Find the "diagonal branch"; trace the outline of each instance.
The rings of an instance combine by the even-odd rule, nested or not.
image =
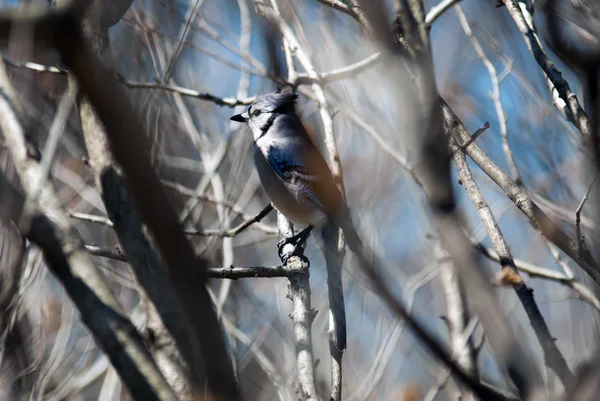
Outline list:
[[[564,357],[559,349],[535,300],[533,292],[525,283],[516,270],[515,262],[508,246],[492,212],[475,181],[463,151],[456,145],[455,141],[451,140],[451,146],[454,162],[458,171],[460,181],[476,209],[492,243],[494,249],[498,255],[504,273],[512,276],[511,283],[527,315],[545,356],[545,362],[557,375],[562,382],[567,389],[574,378]]]
[[[234,237],[251,226],[255,223],[259,222],[273,210],[273,206],[270,204],[255,216],[241,223],[237,226],[228,230],[205,230],[201,231],[193,230],[184,230],[185,233],[189,235],[202,236],[215,236],[224,238],[229,237]]]
[[[600,265],[588,251],[580,248],[578,242],[570,237],[540,209],[538,205],[532,201],[524,190],[513,181],[490,159],[476,143],[472,143],[464,149],[465,153],[487,174],[527,217],[536,229],[549,240],[557,246],[579,265],[596,283],[600,284]],[[449,106],[442,100],[442,107],[447,131],[461,144],[469,141],[471,136]]]
[[[41,214],[36,211],[29,223],[21,228],[30,240],[42,249],[49,267],[62,283],[71,298],[81,313],[82,319],[93,334],[132,393],[141,399],[158,400],[177,400],[175,396],[156,366],[141,337],[122,310],[102,276],[83,247],[83,243],[72,226],[49,182],[45,182],[36,201]],[[40,166],[28,157],[27,153],[24,133],[8,101],[4,96],[0,96],[0,130],[4,133],[9,151],[23,186],[29,197],[36,188],[42,172]],[[2,219],[12,219],[17,223],[21,220],[25,199],[6,179],[4,175],[0,174],[1,204],[0,211]]]

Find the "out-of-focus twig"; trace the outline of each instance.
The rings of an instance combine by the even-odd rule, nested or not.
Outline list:
[[[319,83],[323,86],[333,82],[354,77],[372,66],[380,60],[381,53],[377,52],[366,58],[353,64],[330,71],[319,74],[319,78],[310,77],[307,73],[301,73],[297,74],[295,81],[291,83],[295,85],[305,85]]]
[[[317,0],[318,2],[349,15],[361,24],[361,25],[368,33],[372,33],[372,28],[369,22],[364,13],[359,6],[355,4],[354,0],[349,1],[335,0]]]
[[[161,81],[165,83],[169,81],[171,77],[174,67],[179,57],[183,44],[187,37],[192,19],[193,16],[196,10],[203,4],[204,0],[195,0],[194,3],[190,2],[186,13],[186,17],[184,18],[185,24],[181,30],[178,42],[176,47],[171,57],[168,65],[165,71]]]
[[[494,295],[488,280],[478,266],[477,258],[463,230],[463,220],[454,196],[451,175],[449,139],[440,108],[441,102],[435,84],[432,56],[430,52],[429,35],[426,25],[422,3],[405,0],[398,12],[397,24],[394,28],[396,36],[403,36],[408,46],[413,50],[410,54],[415,63],[414,69],[420,72],[416,80],[409,80],[410,74],[402,82],[412,85],[413,101],[420,115],[413,117],[419,121],[428,121],[419,132],[417,150],[424,177],[427,198],[443,246],[449,253],[460,281],[464,286],[476,314],[480,318],[500,366],[506,371],[522,397],[526,398],[533,397],[540,393],[543,385],[541,373],[529,352],[518,339],[508,322]],[[397,51],[389,44],[382,44],[390,48],[398,64],[401,52]],[[381,11],[374,5],[370,6],[371,14],[376,15]],[[381,41],[389,41],[384,31],[379,36]],[[397,92],[403,91],[403,87],[397,84]]]
[[[459,2],[461,0],[442,0],[436,5],[431,8],[427,14],[425,18],[425,24],[429,27],[445,12],[450,8]]]
[[[509,143],[507,121],[507,117],[501,101],[500,82],[497,71],[493,64],[487,56],[478,40],[473,33],[461,6],[457,4],[455,10],[462,28],[472,45],[478,56],[488,71],[492,85],[492,89],[490,96],[494,104],[502,138],[503,150],[505,154],[513,180],[520,185],[523,183],[517,167],[512,150]]]
[[[460,358],[460,355],[466,353],[464,352],[473,353],[472,338],[474,331],[477,326],[478,319],[473,317],[457,336],[458,340],[456,340],[453,346],[453,356],[458,362]],[[439,376],[435,385],[428,391],[423,400],[424,401],[433,401],[437,395],[445,385],[451,376],[451,370],[447,369]],[[460,400],[465,398],[461,395]]]
[[[226,330],[237,340],[246,346],[250,351],[255,356],[256,360],[263,370],[272,381],[276,388],[280,401],[287,401],[292,400],[289,387],[286,382],[284,377],[279,374],[278,370],[270,359],[257,345],[254,340],[236,326],[226,317],[222,316],[221,318]]]
[[[180,300],[183,307],[181,315],[195,329],[189,340],[201,346],[209,391],[214,396],[220,396],[229,399],[237,399],[238,393],[231,366],[211,302],[204,286],[206,277],[202,269],[198,269],[198,262],[190,245],[182,231],[177,217],[163,191],[150,162],[147,144],[136,114],[131,107],[125,94],[113,75],[93,53],[89,48],[78,21],[68,12],[40,12],[38,8],[27,8],[0,14],[0,38],[7,40],[15,23],[27,23],[39,44],[49,44],[56,46],[65,64],[77,79],[81,89],[87,96],[104,126],[116,160],[123,169],[140,212],[168,269],[170,283],[174,288],[173,294]]]
[[[89,327],[132,393],[141,398],[156,400],[177,400],[175,396],[155,364],[145,346],[143,340],[124,313],[97,269],[83,248],[81,240],[76,234],[48,181],[40,191],[39,202],[40,212],[35,212],[29,225],[24,227],[26,236],[43,250],[48,266],[59,279],[80,311],[84,323]],[[41,173],[38,164],[28,158],[26,149],[24,133],[7,99],[1,95],[0,100],[0,127],[7,141],[7,145],[26,192],[30,193],[35,187],[35,176]],[[25,199],[6,179],[4,175],[0,173],[0,187],[2,191],[2,204],[10,207],[0,207],[3,219],[11,219],[18,222],[23,211]]]
[[[27,225],[33,211],[36,207],[35,203],[37,202],[38,198],[48,179],[60,138],[62,134],[75,102],[78,90],[76,85],[71,85],[63,95],[59,103],[57,111],[53,121],[43,150],[39,168],[39,175],[36,176],[30,196],[27,199],[24,207],[24,211],[20,225]]]
[[[467,308],[467,303],[457,276],[455,269],[451,261],[443,257],[441,250],[441,244],[438,243],[436,250],[440,280],[444,297],[445,307],[445,322],[448,327],[449,340],[452,353],[456,360],[457,365],[474,378],[478,377],[477,363],[472,342],[469,338],[465,339],[463,335],[470,337],[471,333],[465,332],[468,323],[469,315]],[[461,390],[461,399],[468,401],[473,401],[473,395],[466,389]]]

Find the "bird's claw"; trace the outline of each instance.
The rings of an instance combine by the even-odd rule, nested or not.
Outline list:
[[[291,256],[300,256],[305,262],[309,261],[303,256],[303,245],[306,241],[306,240],[312,229],[312,225],[306,228],[306,229],[295,235],[290,237],[286,237],[278,241],[278,253],[280,258],[285,265]],[[284,253],[284,247],[289,244],[294,245],[293,249],[288,252]]]
[[[280,258],[283,261],[284,265],[291,256],[297,256],[299,247],[296,239],[292,237],[290,238],[285,238],[279,241],[277,245],[278,245],[278,254]],[[293,249],[288,252],[284,252],[284,248],[289,244],[294,245]]]
[[[287,253],[281,256],[281,259],[284,266],[288,263],[289,259],[295,256],[300,258],[302,262],[308,266],[310,266],[310,263],[307,257],[304,255],[301,247],[295,247],[294,249]]]

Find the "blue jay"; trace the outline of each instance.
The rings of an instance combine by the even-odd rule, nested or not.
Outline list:
[[[295,111],[296,93],[278,93],[259,96],[249,107],[247,112],[233,116],[231,120],[248,124],[254,139],[254,160],[262,185],[275,207],[294,224],[306,228],[294,237],[279,243],[280,251],[287,242],[295,245],[294,252],[285,257],[284,261],[293,254],[306,239],[314,227],[322,230],[323,236],[332,225],[342,229],[350,249],[355,253],[361,248],[361,241],[353,225],[344,198],[336,185],[326,162],[310,138]]]

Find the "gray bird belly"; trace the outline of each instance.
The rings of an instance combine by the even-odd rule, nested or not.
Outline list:
[[[310,200],[306,199],[291,186],[281,179],[272,169],[260,151],[255,146],[254,153],[254,159],[258,174],[264,189],[274,206],[293,223],[298,226],[321,225],[326,221],[326,217]]]

